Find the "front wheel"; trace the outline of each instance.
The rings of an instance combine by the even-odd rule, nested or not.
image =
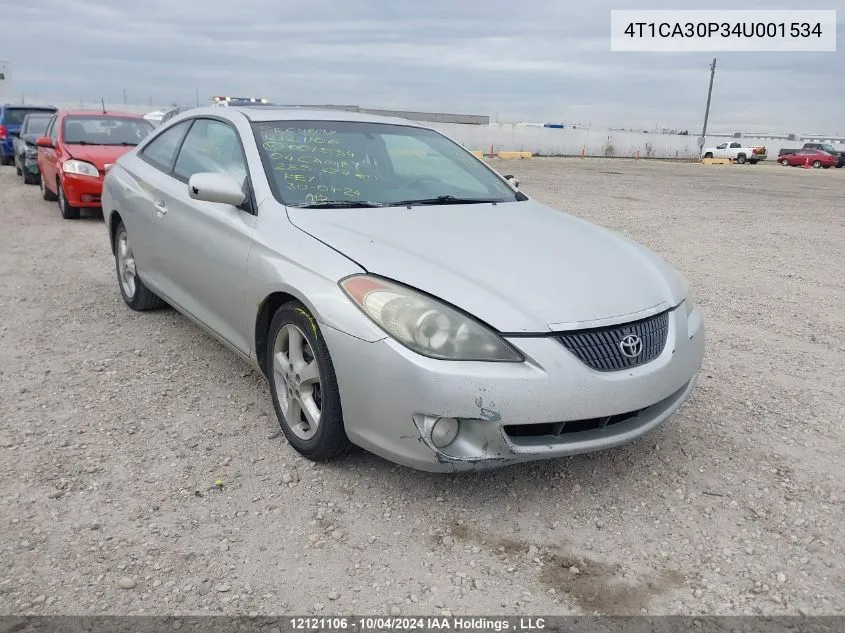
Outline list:
[[[120,221],[115,232],[115,239],[114,248],[116,269],[121,293],[126,304],[135,311],[145,311],[163,307],[167,305],[162,299],[146,287],[138,275],[135,259],[125,226]]]
[[[780,161],[781,166],[782,165],[788,167],[790,163],[789,162],[787,159],[784,159]]]
[[[704,156],[704,158],[713,158],[713,156],[712,152],[707,152]]]
[[[813,168],[819,169],[822,165],[820,161],[818,160],[817,160],[812,163]]]
[[[57,199],[56,195],[47,187],[45,178],[42,176],[40,180],[40,186],[42,198],[47,201],[56,201]]]
[[[309,460],[320,462],[332,460],[347,451],[351,447],[344,428],[339,391],[333,365],[324,339],[314,318],[300,302],[292,301],[281,306],[271,321],[267,346],[267,371],[274,408],[282,431],[294,449]]]
[[[80,209],[71,205],[67,198],[60,180],[57,179],[56,183],[58,196],[58,203],[62,217],[65,219],[79,219],[80,215]]]

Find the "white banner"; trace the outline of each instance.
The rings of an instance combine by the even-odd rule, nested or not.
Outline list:
[[[611,51],[702,52],[756,51],[761,52],[836,52],[836,10],[611,10]]]

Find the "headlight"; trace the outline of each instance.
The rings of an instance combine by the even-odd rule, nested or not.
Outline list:
[[[695,307],[694,297],[688,280],[684,275],[676,271],[683,285],[683,291],[684,297],[683,301],[687,317],[689,316]]]
[[[72,174],[99,177],[99,170],[92,164],[87,162],[76,160],[69,160],[64,162],[62,167],[64,172]]]
[[[453,308],[407,287],[368,275],[355,275],[342,280],[339,284],[348,297],[373,321],[393,338],[403,345],[424,356],[446,360],[467,360],[513,362],[523,362],[524,358],[495,332]]]
[[[26,147],[25,152],[26,159],[27,158],[36,158],[37,156],[37,149],[34,147]]]

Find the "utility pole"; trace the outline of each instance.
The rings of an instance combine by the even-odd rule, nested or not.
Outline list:
[[[196,107],[199,107],[199,103],[198,88],[195,89],[196,103]]]
[[[699,148],[700,153],[702,151],[706,140],[705,140],[709,115],[713,84],[717,60],[714,58],[710,68],[711,70],[709,86],[707,98],[705,115]]]

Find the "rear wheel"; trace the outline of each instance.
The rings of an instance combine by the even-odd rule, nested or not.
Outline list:
[[[815,160],[812,164],[813,168],[819,169],[822,165],[820,161],[819,160]]]
[[[122,296],[126,304],[132,309],[138,311],[145,311],[163,307],[167,305],[162,299],[146,287],[138,275],[134,256],[124,224],[120,221],[115,232],[115,241],[114,246],[116,270]]]
[[[747,159],[745,154],[739,154],[736,159],[737,164],[745,164]]]
[[[58,203],[62,217],[65,219],[78,219],[80,216],[80,208],[71,206],[63,189],[62,185],[59,179],[57,179],[56,184],[58,196]]]
[[[47,187],[45,179],[41,176],[40,183],[40,187],[43,199],[47,201],[56,201],[57,198],[55,194]]]
[[[752,159],[748,161],[751,165],[755,165],[760,161],[753,159]]]
[[[267,370],[273,404],[281,429],[294,449],[308,459],[314,461],[329,461],[348,451],[350,444],[344,429],[339,391],[333,365],[326,344],[314,318],[300,302],[292,301],[282,305],[273,317],[269,330],[267,354]]]

